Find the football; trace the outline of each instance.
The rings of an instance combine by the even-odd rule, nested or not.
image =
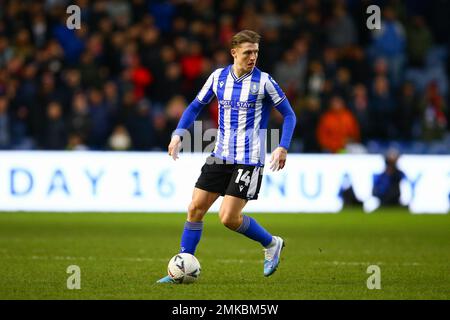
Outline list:
[[[168,274],[175,282],[180,283],[191,283],[195,282],[198,278],[200,274],[201,268],[198,259],[194,256],[188,253],[180,253],[171,258],[168,265]]]

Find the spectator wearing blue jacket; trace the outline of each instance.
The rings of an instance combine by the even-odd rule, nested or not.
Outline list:
[[[399,157],[399,152],[392,150],[387,153],[385,157],[386,168],[381,174],[375,175],[373,189],[372,194],[380,200],[380,205],[395,206],[401,205],[400,202],[400,181],[406,177],[404,173],[397,166],[397,161]]]
[[[402,70],[404,69],[406,53],[406,35],[405,30],[400,21],[396,18],[395,11],[388,6],[383,9],[384,18],[382,21],[380,30],[375,30],[373,34],[372,51],[375,59],[382,57],[386,59],[388,63],[389,77],[390,82],[396,87],[402,79]]]

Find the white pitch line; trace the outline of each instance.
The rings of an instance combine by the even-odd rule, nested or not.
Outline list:
[[[169,260],[158,258],[159,259],[151,258],[129,257],[121,258],[85,256],[43,256],[39,255],[27,256],[21,256],[1,255],[0,259],[20,259],[43,260],[64,260],[68,261],[77,260],[85,261],[102,260],[124,261],[135,262],[166,262]],[[350,266],[358,266],[381,265],[408,266],[418,266],[423,265],[423,263],[415,262],[398,262],[388,263],[380,261],[376,262],[340,261],[316,261],[312,264],[319,265]],[[216,262],[228,264],[229,263],[236,263],[240,264],[249,263],[261,263],[263,259],[217,259]]]
[[[43,260],[79,260],[83,261],[104,260],[124,261],[137,262],[157,262],[168,260],[166,259],[142,258],[133,257],[123,258],[96,257],[90,256],[86,257],[80,256],[79,257],[73,256],[41,256],[37,255],[29,256],[15,256],[7,255],[0,257],[2,259],[20,259]]]
[[[421,265],[421,263],[415,262],[409,262],[395,263],[375,262],[365,262],[345,261],[321,261],[323,262],[317,261],[319,262],[314,262],[314,264],[322,264],[335,265],[352,266],[356,266],[383,265],[393,265],[400,266],[398,265],[405,266],[417,266]]]

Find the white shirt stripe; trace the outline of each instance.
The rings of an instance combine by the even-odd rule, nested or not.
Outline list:
[[[252,139],[250,160],[252,162],[256,161],[256,162],[260,161],[260,151],[261,147],[260,140],[260,127],[262,116],[263,107],[262,100],[258,98],[255,108],[253,137]],[[260,79],[259,95],[264,97],[264,85],[268,78],[268,74],[263,72],[262,71]]]

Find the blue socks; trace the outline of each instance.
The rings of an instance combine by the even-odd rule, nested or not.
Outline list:
[[[251,239],[261,243],[262,246],[267,247],[272,241],[272,235],[256,222],[253,218],[243,215],[243,221],[240,227],[234,231],[242,234]],[[192,222],[186,221],[184,227],[181,239],[181,246],[180,253],[189,253],[194,255],[202,234],[203,225],[203,221],[197,222]]]
[[[197,222],[192,222],[186,221],[182,235],[181,240],[181,246],[180,253],[189,253],[193,255],[195,254],[195,251],[201,237],[203,226],[203,221]]]
[[[272,241],[272,235],[268,232],[261,226],[253,218],[243,215],[243,221],[240,227],[234,231],[241,233],[249,238],[261,243],[262,246],[267,247]]]

